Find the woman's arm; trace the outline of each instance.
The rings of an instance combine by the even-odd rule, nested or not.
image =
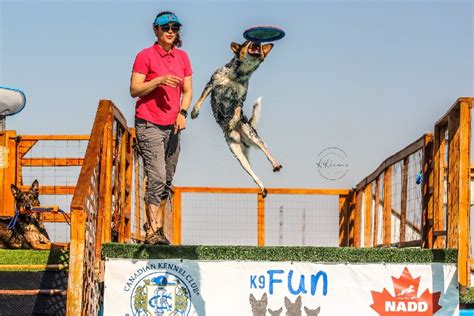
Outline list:
[[[183,109],[187,111],[191,103],[192,97],[192,76],[189,76],[184,78],[183,88],[181,105],[181,109]]]
[[[160,85],[167,85],[172,87],[176,87],[180,83],[181,79],[179,77],[171,75],[167,75],[155,78],[149,81],[145,82],[146,75],[137,72],[133,72],[131,76],[130,90],[130,94],[133,98],[138,97],[142,97],[147,95]]]
[[[192,97],[192,76],[189,76],[184,78],[181,103],[180,109],[187,111],[191,103]],[[176,133],[186,127],[186,119],[182,114],[178,114],[176,121],[174,125],[174,132]]]

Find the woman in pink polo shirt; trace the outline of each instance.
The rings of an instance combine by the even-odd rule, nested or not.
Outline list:
[[[192,97],[192,71],[190,61],[186,52],[178,48],[182,43],[179,32],[181,27],[180,21],[174,13],[166,11],[158,14],[152,26],[158,41],[152,46],[144,49],[138,53],[135,60],[131,77],[130,92],[132,97],[137,97],[135,116],[135,124],[138,143],[141,150],[147,177],[147,183],[145,195],[147,222],[144,226],[146,233],[145,243],[152,244],[170,244],[163,231],[164,207],[175,171],[180,151],[180,131],[185,128],[187,113]]]

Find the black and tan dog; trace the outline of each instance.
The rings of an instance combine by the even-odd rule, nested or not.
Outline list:
[[[28,191],[22,191],[14,185],[11,185],[11,189],[15,200],[16,210],[21,210],[21,212],[18,216],[14,225],[10,229],[8,226],[11,222],[12,218],[0,217],[0,248],[19,249],[50,249],[51,243],[47,232],[43,224],[39,219],[39,213],[28,213],[35,207],[40,207],[39,196],[39,184],[36,179]]]
[[[222,129],[225,135],[225,139],[230,149],[239,161],[244,170],[248,173],[260,188],[264,197],[268,194],[262,182],[253,171],[248,160],[248,150],[250,146],[255,146],[262,150],[272,165],[274,172],[279,171],[282,167],[272,156],[265,144],[259,136],[255,128],[259,118],[261,106],[261,97],[254,103],[252,117],[249,119],[244,115],[242,109],[247,96],[248,86],[250,77],[268,55],[274,44],[263,44],[247,41],[241,45],[234,43],[231,44],[231,48],[235,55],[231,61],[223,67],[219,68],[212,76],[210,80],[204,89],[201,96],[195,105],[191,114],[193,119],[198,116],[200,108],[207,97],[211,93],[211,104],[214,117]]]

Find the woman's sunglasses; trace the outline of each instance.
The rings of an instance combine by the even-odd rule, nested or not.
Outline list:
[[[160,27],[163,32],[169,32],[170,30],[171,29],[173,33],[178,33],[180,30],[180,25],[172,24],[174,25],[168,24],[164,24],[166,25],[161,25]]]

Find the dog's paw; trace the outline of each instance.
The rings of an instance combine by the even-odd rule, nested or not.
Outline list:
[[[199,110],[193,109],[193,111],[191,113],[191,118],[193,119],[197,118],[199,114]]]
[[[282,169],[282,165],[276,165],[278,166],[274,166],[273,171],[273,172],[277,172],[281,170]]]
[[[267,195],[268,194],[267,189],[263,189],[262,191],[262,195],[264,199]]]

